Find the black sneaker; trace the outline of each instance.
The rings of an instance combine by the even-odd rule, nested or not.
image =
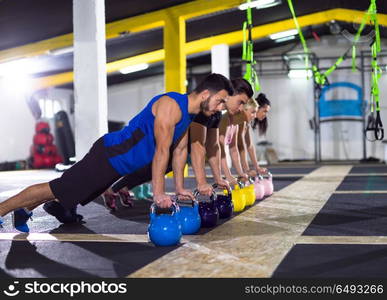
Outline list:
[[[19,208],[21,209],[14,210],[12,215],[13,217],[13,224],[14,228],[21,232],[28,233],[29,231],[29,227],[27,223],[27,221],[31,218],[33,213],[32,212],[28,213],[26,211],[24,208]]]
[[[77,223],[82,221],[83,217],[83,216],[76,213],[76,208],[71,209],[67,209],[60,204],[59,202],[55,201],[49,201],[44,204],[43,209],[49,214],[53,216],[60,222],[65,224],[72,223]]]

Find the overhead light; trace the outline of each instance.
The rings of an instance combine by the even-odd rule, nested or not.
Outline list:
[[[280,4],[283,2],[280,0],[254,0],[256,1],[247,2],[240,5],[239,6],[238,8],[241,10],[245,10],[249,8],[251,8],[262,9],[272,7]]]
[[[293,35],[291,36],[286,37],[275,39],[274,41],[277,43],[283,42],[295,39],[295,36]]]
[[[123,68],[118,71],[123,74],[127,74],[135,72],[144,70],[148,68],[149,66],[150,65],[146,63],[142,63],[140,64],[134,65]]]
[[[296,35],[298,33],[297,29],[291,29],[293,30],[289,30],[280,32],[273,34],[272,33],[269,37],[274,40],[287,37]]]
[[[312,71],[310,70],[305,70],[299,69],[301,70],[294,69],[290,69],[288,73],[288,77],[293,79],[298,78],[310,78],[312,75]]]
[[[68,47],[59,48],[55,49],[51,49],[47,51],[47,54],[57,56],[66,54],[71,53],[74,51],[73,46],[70,46]]]

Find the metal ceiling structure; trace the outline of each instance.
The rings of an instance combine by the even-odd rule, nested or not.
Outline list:
[[[167,11],[181,12],[188,15],[186,23],[186,52],[188,56],[187,67],[209,62],[208,52],[202,52],[210,49],[211,43],[224,42],[233,46],[230,51],[231,58],[240,58],[241,54],[240,44],[241,36],[238,38],[246,12],[238,9],[236,4],[245,1],[219,0],[206,1],[152,0],[143,1],[135,0],[105,0],[106,18],[108,77],[108,83],[112,84],[148,74],[160,72],[163,59],[163,29],[159,21],[163,13]],[[47,0],[1,0],[0,5],[0,24],[2,31],[0,42],[0,62],[25,57],[35,57],[41,66],[34,76],[56,85],[70,83],[73,66],[73,52],[55,55],[55,50],[72,46],[72,0],[53,1]],[[361,16],[369,5],[369,0],[315,0],[294,0],[294,6],[307,38],[312,38],[314,33],[320,36],[333,33],[329,28],[329,20],[337,20],[341,26],[349,31],[355,32],[356,28],[352,24],[361,22]],[[279,45],[266,37],[268,33],[275,32],[287,27],[293,28],[290,12],[285,0],[281,5],[253,12],[253,23],[255,27],[255,51],[269,49]],[[117,69],[120,63],[131,63],[144,60],[157,63],[153,68],[135,75],[125,76],[118,73]],[[387,26],[387,2],[377,1],[381,24]],[[387,27],[380,27],[382,37],[387,37]],[[297,40],[284,43],[297,43]],[[192,57],[192,53],[201,53]]]

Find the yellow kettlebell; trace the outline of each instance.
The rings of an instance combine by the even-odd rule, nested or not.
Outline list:
[[[254,204],[256,199],[255,189],[253,184],[250,184],[246,186],[241,190],[243,190],[246,196],[246,206],[250,206]]]
[[[246,205],[246,196],[238,184],[234,186],[234,190],[232,192],[232,200],[234,207],[234,212],[238,212],[243,211]]]

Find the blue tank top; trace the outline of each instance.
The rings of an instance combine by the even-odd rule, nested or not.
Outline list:
[[[163,96],[167,96],[175,100],[181,109],[182,115],[181,120],[177,123],[175,127],[172,145],[175,145],[186,131],[195,116],[188,113],[188,98],[187,94],[182,94],[174,92],[167,93],[155,96],[145,107],[142,111],[129,121],[128,125],[121,130],[103,135],[104,143],[109,161],[115,170],[121,175],[131,174],[137,170],[151,164],[155,153],[156,144],[154,134],[154,122],[155,118],[152,112],[152,105]]]

